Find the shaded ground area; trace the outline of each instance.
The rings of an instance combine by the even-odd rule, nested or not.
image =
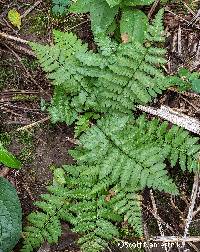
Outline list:
[[[19,44],[0,39],[0,123],[0,140],[15,154],[23,161],[23,168],[19,171],[9,171],[7,177],[16,187],[22,204],[24,219],[35,208],[33,202],[38,199],[40,194],[46,192],[46,186],[50,184],[52,180],[51,165],[59,166],[66,163],[70,164],[74,162],[68,154],[68,150],[74,146],[73,129],[61,124],[53,126],[49,121],[47,112],[40,112],[45,102],[51,101],[52,87],[31,55],[28,47],[21,48]],[[7,11],[11,8],[18,8],[20,13],[24,13],[36,1],[20,1],[0,1],[0,27],[1,31],[18,36],[24,39],[49,44],[52,40],[52,29],[57,28],[63,31],[73,31],[84,41],[89,43],[89,48],[95,50],[96,46],[93,41],[88,15],[69,15],[65,18],[54,18],[50,12],[50,1],[44,1],[22,20],[22,26],[20,31],[12,27],[7,18]],[[171,74],[176,73],[180,67],[186,67],[191,70],[200,71],[200,26],[187,26],[193,15],[183,6],[178,9],[179,4],[170,4],[165,17],[165,24],[167,35],[168,63],[166,67],[166,73]],[[163,194],[154,194],[159,213],[163,220],[170,224],[175,235],[181,233],[188,208],[189,197],[193,181],[193,176],[186,173],[177,174],[176,169],[171,169],[170,173],[184,193],[179,200],[172,198],[168,198]],[[176,91],[169,90],[159,99],[158,104],[165,104],[189,115],[199,118],[200,114],[200,96],[191,94],[181,94]],[[75,252],[80,251],[75,243],[77,236],[70,231],[68,225],[63,224],[63,235],[58,245],[49,247],[45,245],[46,252],[67,251]],[[144,222],[151,235],[159,235],[157,223],[153,215],[149,192],[145,191],[143,195],[144,209]],[[193,223],[190,232],[194,235],[200,235],[200,216],[196,216],[197,221]],[[125,248],[121,249],[115,246],[111,251],[131,251]],[[162,252],[161,248],[151,250],[154,252]],[[26,128],[22,128],[35,122],[39,123]],[[19,252],[20,243],[13,252]],[[194,7],[195,11],[198,7],[198,3]],[[200,244],[195,245],[200,249]],[[179,250],[172,248],[174,252]],[[190,247],[191,251],[196,251]]]

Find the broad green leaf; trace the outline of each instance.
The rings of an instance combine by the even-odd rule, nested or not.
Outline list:
[[[66,14],[67,10],[68,12],[69,3],[70,5],[70,0],[52,0],[52,6],[53,4],[52,11],[53,13],[57,15],[61,15]]]
[[[96,1],[91,5],[90,12],[92,29],[94,33],[102,32],[106,32],[107,30],[113,22],[113,20],[114,20],[119,8],[116,6],[112,8],[111,9],[106,1],[98,1],[100,0]]]
[[[21,26],[21,16],[19,12],[15,9],[10,9],[12,10],[9,10],[8,14],[8,18],[12,25],[18,28],[19,30]]]
[[[200,93],[200,79],[194,79],[196,80],[192,80],[192,90],[198,93]]]
[[[114,18],[118,11],[119,7],[120,6],[114,6],[112,9],[109,5],[106,1],[107,0],[89,0],[81,1],[83,0],[78,0],[76,3],[72,4],[70,8],[70,12],[81,13],[90,12],[91,22],[93,33],[106,32],[107,30],[113,22]]]
[[[95,1],[93,0],[78,0],[70,6],[69,11],[73,13],[82,13],[89,12],[90,10],[90,8],[92,4]]]
[[[122,11],[122,16],[120,24],[120,29],[122,41],[125,43],[135,41],[142,43],[143,43],[144,39],[145,31],[146,33],[148,23],[148,19],[146,15],[141,11],[139,10],[134,10],[126,9]]]
[[[106,2],[110,5],[108,6],[113,7],[120,4],[122,1],[123,0],[106,0]]]
[[[19,160],[18,160],[9,152],[1,145],[1,142],[0,144],[0,163],[2,163],[6,166],[12,168],[14,168],[19,169],[21,166],[21,164]]]
[[[1,177],[0,178],[0,232],[0,251],[7,252],[11,252],[11,251],[17,243],[20,238],[22,230],[22,212],[19,199],[17,195],[17,193],[14,187],[5,179]]]

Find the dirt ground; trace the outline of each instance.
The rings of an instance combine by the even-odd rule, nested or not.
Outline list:
[[[67,151],[74,147],[73,127],[69,127],[64,124],[53,125],[50,121],[47,113],[41,111],[44,101],[50,101],[52,93],[52,86],[41,70],[28,47],[11,41],[0,38],[0,140],[18,157],[23,161],[23,167],[20,171],[11,170],[5,175],[16,188],[21,201],[23,212],[23,220],[26,224],[26,216],[35,209],[33,202],[39,199],[40,194],[46,192],[46,186],[51,184],[52,179],[51,166],[60,166],[64,164],[70,164],[74,162]],[[35,1],[16,0],[12,1],[0,0],[0,31],[28,40],[49,44],[52,40],[52,29],[57,28],[63,31],[71,31],[76,33],[81,39],[89,44],[89,48],[95,50],[95,46],[90,28],[90,23],[88,15],[69,15],[64,18],[56,18],[52,16],[51,11],[50,1],[44,1],[40,4],[22,20],[22,26],[19,31],[12,26],[7,19],[7,13],[10,8],[17,8],[22,14],[33,5]],[[167,35],[166,46],[168,53],[168,63],[165,68],[166,74],[174,74],[182,67],[188,68],[192,71],[200,71],[200,21],[194,26],[188,26],[188,22],[192,19],[192,15],[185,5],[172,3],[167,5],[166,13],[164,21]],[[159,213],[166,222],[170,223],[175,234],[181,233],[185,216],[187,212],[187,207],[193,181],[193,176],[186,173],[177,175],[175,170],[170,170],[171,174],[184,192],[180,200],[176,202],[172,199],[155,194]],[[200,96],[188,92],[181,94],[176,90],[169,90],[156,101],[158,105],[165,104],[189,115],[200,119]],[[68,225],[64,223],[62,237],[58,244],[50,247],[46,244],[38,252],[50,252],[63,251],[78,252],[79,248],[76,244],[77,235],[70,231]],[[153,235],[157,235],[159,231],[151,210],[151,205],[149,193],[144,191],[144,222],[147,228]],[[191,234],[200,235],[200,214],[192,225]],[[196,247],[188,246],[189,251],[200,251],[200,242]],[[184,1],[195,11],[200,8],[200,4],[189,5],[189,1]],[[131,251],[126,249],[120,249],[115,246],[111,251]],[[21,245],[20,241],[13,252],[18,252]],[[154,252],[165,251],[160,248],[151,250]],[[5,168],[0,165],[0,172]],[[179,251],[173,247],[172,252]]]

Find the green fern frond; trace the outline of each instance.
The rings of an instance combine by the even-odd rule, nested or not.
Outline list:
[[[173,166],[178,162],[183,170],[187,169],[191,169],[190,158],[197,160],[198,153],[200,149],[200,146],[196,144],[197,138],[191,146],[192,137],[188,136],[187,132],[176,126],[174,126],[169,130],[166,129],[167,125],[166,122],[161,124],[157,120],[147,121],[143,115],[136,120],[131,119],[128,116],[124,117],[116,115],[99,120],[96,125],[91,128],[84,134],[80,138],[80,144],[85,148],[83,152],[76,156],[76,150],[69,152],[82,163],[99,166],[99,180],[109,177],[109,183],[120,183],[120,186],[123,188],[131,184],[133,188],[139,184],[143,188],[147,186],[170,193],[177,193],[176,187],[167,175],[164,162],[167,158]],[[192,169],[197,169],[197,162],[195,167],[193,163]],[[120,127],[115,127],[116,124]]]
[[[151,25],[148,26],[146,34],[146,40],[148,43],[163,42],[165,41],[165,37],[164,30],[163,21],[164,9],[161,9],[157,14]]]
[[[81,235],[79,243],[83,251],[102,251],[114,237],[118,237],[120,232],[119,226],[115,225],[121,223],[123,219],[132,227],[136,234],[141,237],[143,233],[142,228],[141,198],[138,192],[147,187],[173,194],[178,194],[177,187],[169,176],[166,168],[165,161],[169,160],[173,166],[178,162],[182,169],[197,170],[197,158],[200,147],[197,143],[198,139],[190,137],[187,132],[176,126],[168,130],[168,122],[161,123],[156,119],[148,121],[144,114],[136,119],[131,116],[118,114],[113,115],[108,115],[99,120],[80,137],[80,146],[70,152],[77,161],[78,165],[67,165],[63,167],[64,175],[66,182],[61,185],[55,185],[48,187],[49,193],[42,196],[42,201],[35,204],[40,208],[41,212],[32,213],[29,217],[29,221],[32,226],[27,227],[25,234],[26,238],[22,251],[25,252],[33,251],[33,248],[38,247],[46,240],[50,243],[56,242],[61,234],[61,229],[60,220],[66,221],[72,225],[74,231]]]
[[[133,228],[136,234],[140,237],[144,236],[143,235],[142,220],[141,201],[141,196],[134,193],[135,192],[130,193],[124,192],[122,188],[119,193],[110,200],[110,203],[115,211],[119,214],[123,216],[124,216],[124,221],[127,221]]]
[[[166,77],[163,72],[162,67],[166,62],[165,56],[166,50],[162,49],[159,44],[156,48],[155,42],[159,42],[164,38],[163,33],[163,27],[161,21],[163,14],[163,9],[156,16],[154,21],[148,28],[145,37],[145,43],[142,44],[136,41],[126,44],[117,45],[109,39],[105,40],[103,33],[99,32],[100,44],[102,41],[102,50],[98,53],[88,52],[86,46],[81,43],[75,36],[71,34],[54,31],[55,45],[51,46],[40,45],[32,43],[31,46],[36,53],[43,68],[48,74],[48,77],[53,80],[55,87],[55,94],[51,106],[49,110],[52,115],[53,122],[61,121],[70,124],[76,120],[78,114],[92,111],[106,113],[120,112],[131,114],[135,104],[141,103],[145,104],[151,101],[159,94],[160,94],[170,86],[182,84],[183,81],[176,78]]]
[[[61,236],[61,225],[60,221],[61,221],[63,215],[67,216],[69,211],[67,210],[68,206],[66,199],[62,196],[63,197],[58,197],[55,195],[46,194],[42,196],[43,201],[34,203],[40,209],[40,213],[39,211],[31,213],[28,217],[28,220],[31,226],[26,227],[24,234],[25,238],[24,244],[21,250],[23,252],[27,252],[32,251],[36,248],[40,246],[44,241],[48,241],[50,244],[58,242],[59,237]]]

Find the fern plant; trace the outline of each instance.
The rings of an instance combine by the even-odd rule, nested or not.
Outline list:
[[[22,252],[32,251],[46,240],[50,243],[58,242],[61,232],[61,220],[69,223],[74,231],[80,234],[79,243],[83,251],[89,252],[102,251],[114,237],[121,237],[121,223],[124,221],[128,223],[130,231],[141,237],[143,233],[142,226],[141,193],[146,187],[174,195],[178,195],[178,189],[168,174],[166,167],[166,160],[174,167],[178,163],[184,172],[187,168],[190,172],[198,170],[197,160],[200,147],[197,143],[199,138],[190,137],[187,131],[175,126],[169,129],[168,122],[161,123],[156,118],[149,122],[144,115],[134,119],[132,113],[135,105],[148,103],[165,90],[171,85],[181,85],[186,83],[178,77],[168,77],[164,75],[162,68],[166,62],[165,55],[166,51],[161,46],[164,39],[162,20],[163,10],[160,10],[152,24],[148,24],[142,38],[138,35],[135,40],[131,39],[121,44],[104,37],[104,32],[100,29],[96,38],[100,46],[98,54],[87,50],[87,45],[83,44],[72,34],[54,31],[54,45],[40,45],[36,43],[30,43],[37,56],[42,67],[54,84],[54,94],[49,111],[54,123],[58,121],[65,122],[69,125],[75,122],[81,127],[76,130],[77,135],[83,131],[87,131],[79,137],[79,146],[69,152],[78,164],[64,166],[55,171],[56,179],[52,186],[48,187],[49,193],[42,196],[42,201],[36,203],[40,211],[30,214],[28,218],[30,224],[24,232],[25,239]],[[125,3],[135,5],[148,2],[144,1],[102,1],[86,0],[81,2],[86,11],[89,5],[93,6],[97,3],[101,5],[110,4],[112,11]],[[88,120],[92,118],[97,119],[96,115],[100,117],[96,124],[91,126]],[[127,25],[122,22],[122,29]]]
[[[57,183],[48,188],[50,194],[46,194],[42,196],[43,201],[35,203],[43,212],[36,212],[29,215],[28,219],[32,225],[26,229],[25,235],[26,239],[22,251],[24,252],[33,251],[33,248],[38,247],[46,240],[50,243],[57,242],[61,232],[61,220],[66,221],[72,225],[74,231],[81,234],[79,242],[83,251],[102,251],[114,237],[120,237],[120,222],[127,221],[137,235],[142,236],[141,199],[140,193],[146,187],[176,195],[178,194],[178,189],[168,174],[166,167],[165,161],[169,160],[172,166],[179,163],[183,171],[188,168],[190,171],[198,169],[196,161],[200,147],[197,143],[198,139],[189,136],[188,132],[176,126],[168,129],[168,122],[161,123],[156,118],[149,122],[144,115],[134,120],[132,116],[123,116],[119,113],[111,116],[106,116],[98,120],[96,124],[86,131],[80,138],[80,145],[74,150],[70,152],[77,161],[77,165],[67,165],[63,166],[63,178],[62,183]]]
[[[71,0],[52,0],[52,10],[53,14],[58,15],[63,15],[67,13],[68,11],[68,9],[71,3]]]
[[[44,71],[48,73],[48,78],[51,79],[55,87],[54,96],[52,101],[52,105],[49,109],[53,122],[61,121],[71,125],[78,117],[80,113],[93,111],[97,112],[110,113],[118,111],[125,113],[132,113],[135,104],[148,103],[164,90],[174,84],[181,85],[183,81],[177,77],[165,77],[162,67],[166,62],[165,55],[166,51],[158,46],[156,48],[155,43],[159,43],[164,41],[164,36],[162,22],[163,9],[157,15],[153,23],[148,27],[148,31],[145,36],[145,43],[142,44],[136,41],[125,44],[117,44],[110,41],[104,45],[104,49],[97,54],[87,50],[87,44],[82,45],[80,41],[72,34],[65,33],[54,31],[54,36],[55,44],[51,46],[34,43],[30,43],[37,56]]]

